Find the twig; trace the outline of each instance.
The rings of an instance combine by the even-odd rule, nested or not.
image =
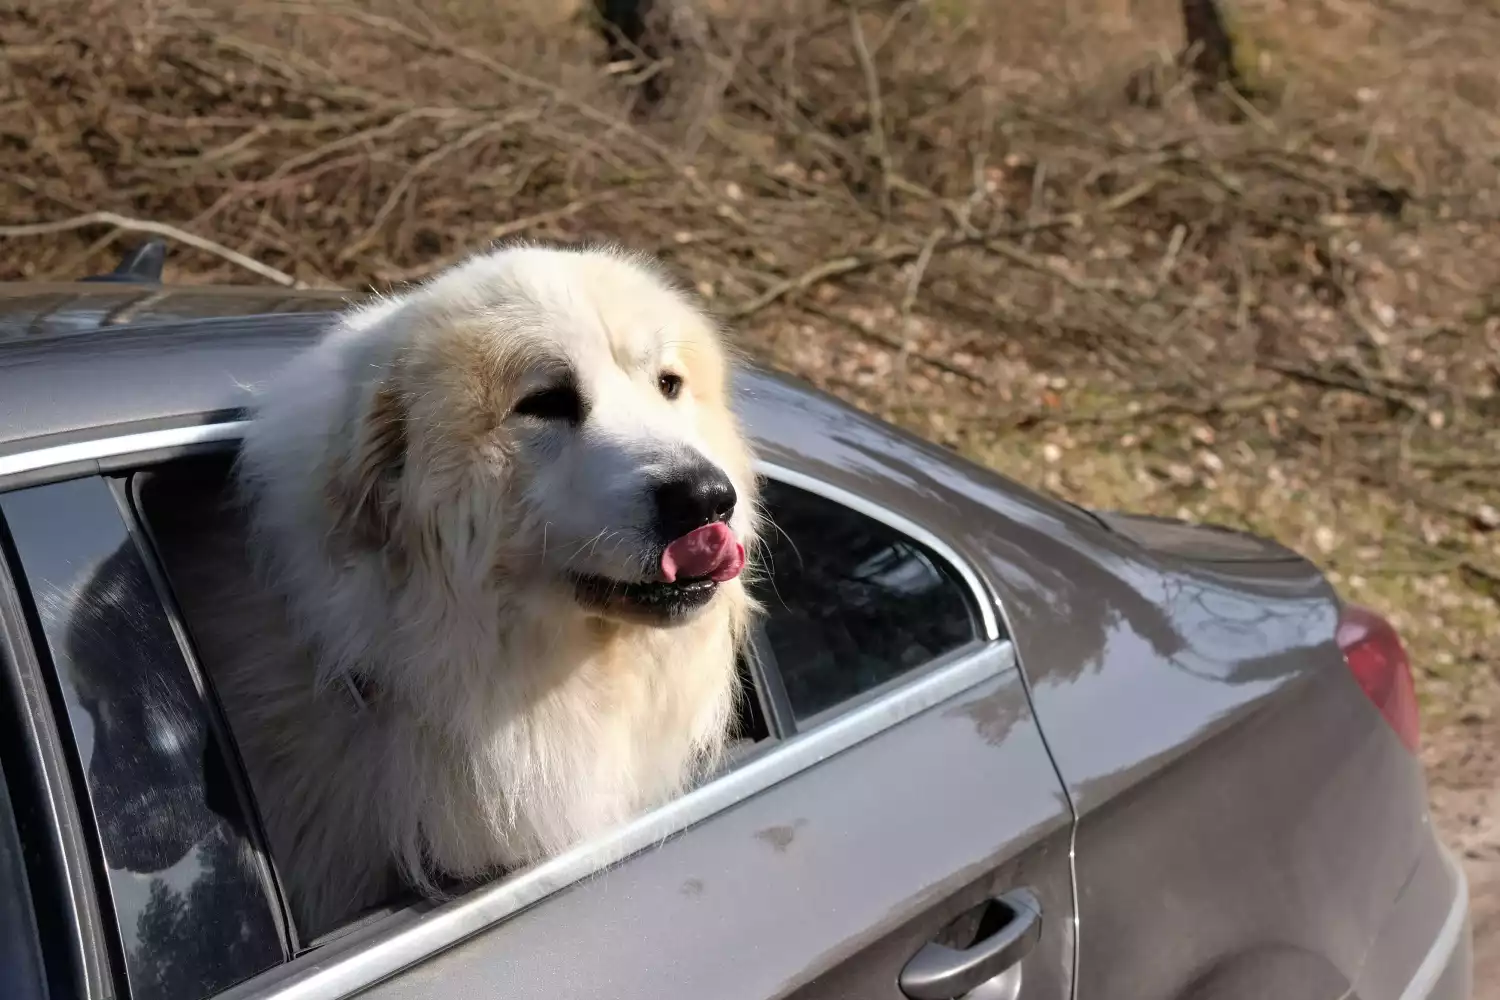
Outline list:
[[[71,198],[48,189],[38,184],[31,178],[7,171],[4,175],[0,175],[0,180],[13,184],[25,190],[33,196],[47,199],[56,203],[69,211],[80,213],[86,211],[85,207]]]
[[[1044,201],[1046,194],[1047,165],[1045,159],[1037,163],[1032,173],[1030,195],[1026,212],[1027,219],[1030,221],[1043,215]]]
[[[539,79],[505,64],[478,50],[438,35],[426,35],[392,18],[367,12],[351,4],[340,3],[314,4],[284,0],[280,5],[285,10],[308,14],[335,14],[402,38],[425,49],[450,54],[470,62],[519,87],[550,96],[560,104],[572,108],[593,122],[609,130],[604,138],[617,133],[624,135],[666,163],[677,166],[676,158],[670,150],[631,124],[592,105],[586,100],[558,85]],[[684,177],[701,193],[707,193],[700,180]]]
[[[828,278],[844,275],[882,264],[914,257],[920,250],[916,248],[901,246],[874,257],[847,256],[825,261],[809,269],[796,277],[776,282],[758,295],[726,311],[726,318],[734,320],[744,319],[794,292],[802,291]]]
[[[847,275],[886,264],[900,263],[917,258],[924,251],[921,246],[902,244],[857,255],[850,255],[821,262],[796,277],[775,282],[761,293],[727,311],[725,317],[731,319],[742,319],[795,292],[799,292],[829,278]],[[934,246],[934,252],[964,245],[973,245],[983,240],[982,235],[940,238]]]
[[[440,161],[491,134],[505,129],[517,121],[537,117],[540,111],[522,111],[495,121],[487,122],[470,129],[460,136],[422,157],[405,172],[393,187],[365,230],[338,255],[337,262],[343,264],[357,256],[374,240],[409,187],[418,176]]]
[[[1292,379],[1320,387],[1351,392],[1392,404],[1417,413],[1425,412],[1424,406],[1418,401],[1414,401],[1402,395],[1382,388],[1372,383],[1363,383],[1327,372],[1308,369],[1284,362],[1263,360],[1258,363],[1260,367]]]
[[[729,309],[724,315],[731,320],[743,319],[793,293],[803,291],[819,282],[888,264],[902,263],[918,258],[926,245],[899,244],[888,248],[823,261],[797,276],[775,282],[759,294]],[[980,246],[1033,270],[1057,277],[1076,290],[1093,293],[1120,292],[1120,286],[1112,282],[1096,282],[1073,275],[1061,267],[1029,253],[995,233],[972,232],[938,238],[932,245],[931,254],[967,246]],[[1076,217],[1042,218],[1033,223],[1011,226],[998,231],[1006,235],[1019,235],[1043,229],[1075,224]],[[1139,335],[1146,336],[1129,318],[1115,315],[1115,319]]]
[[[487,235],[493,244],[528,231],[542,225],[569,217],[596,201],[597,197],[576,200],[558,208],[550,209],[494,226]],[[460,253],[394,274],[389,279],[397,283],[421,279],[470,256],[475,252],[473,248],[468,248]]]
[[[11,238],[54,234],[99,225],[110,225],[122,230],[144,233],[166,237],[211,254],[286,287],[301,288],[306,286],[290,275],[254,260],[223,245],[167,224],[135,219],[104,210],[54,222],[4,226],[0,226],[0,237]]]
[[[1431,456],[1414,456],[1411,461],[1412,466],[1437,473],[1488,470],[1500,470],[1500,458],[1484,457],[1475,455],[1460,458]]]
[[[436,107],[409,108],[393,116],[384,122],[338,138],[286,160],[265,179],[267,183],[292,175],[299,169],[314,163],[330,154],[370,140],[387,136],[397,132],[409,122],[421,118],[451,119],[468,115],[463,109]]]
[[[838,324],[875,344],[906,355],[932,367],[978,385],[988,387],[990,382],[975,373],[966,371],[943,360],[910,348],[908,343],[883,334],[852,318],[833,312],[813,303],[800,303],[797,308],[808,313]]]
[[[1453,552],[1406,535],[1407,545],[1434,558],[1441,564],[1440,572],[1457,570],[1466,585],[1472,590],[1486,596],[1500,606],[1500,569],[1482,562],[1472,556],[1459,552]]]
[[[1007,240],[992,237],[981,244],[988,250],[1030,270],[1053,276],[1076,291],[1094,293],[1121,291],[1121,285],[1111,280],[1099,281],[1078,276],[1063,266],[1036,255]]]
[[[1379,368],[1382,378],[1391,378],[1398,370],[1385,346],[1389,341],[1389,335],[1377,327],[1365,313],[1359,302],[1357,290],[1347,287],[1340,281],[1339,286],[1344,298],[1345,312],[1364,337],[1365,341]]]
[[[1188,416],[1207,417],[1232,415],[1260,409],[1273,399],[1273,392],[1254,390],[1240,394],[1228,393],[1220,397],[1200,400],[1173,399],[1131,410],[1128,405],[1109,405],[1093,410],[1070,409],[1054,411],[1031,411],[975,415],[971,422],[987,426],[997,426],[1025,430],[1041,425],[1056,426],[1108,426],[1120,423],[1128,423],[1137,426],[1156,417]]]
[[[848,13],[850,32],[866,85],[870,134],[876,156],[882,170],[881,201],[881,216],[889,216],[891,204],[891,190],[892,162],[885,132],[883,103],[878,73],[865,38],[857,7],[851,6]]]
[[[746,10],[738,19],[729,56],[721,61],[710,84],[699,97],[697,107],[682,144],[682,159],[690,162],[696,159],[705,139],[709,135],[711,122],[721,115],[728,92],[743,63],[750,14]]]
[[[946,231],[942,226],[934,229],[922,246],[917,257],[900,306],[900,313],[903,317],[909,315],[917,299],[921,284],[938,242],[944,237]]]
[[[1167,247],[1158,268],[1155,285],[1159,288],[1166,284],[1176,266],[1177,260],[1185,241],[1187,233],[1186,227],[1179,223],[1172,230]]]
[[[1103,202],[1093,214],[1103,215],[1112,213],[1126,207],[1150,193],[1158,186],[1159,179],[1154,176],[1141,181]]]
[[[188,156],[181,156],[158,158],[143,158],[142,164],[156,169],[188,167],[201,167],[231,158],[270,133],[271,129],[262,123],[255,125],[224,145]]]
[[[1254,122],[1258,128],[1269,135],[1276,135],[1278,130],[1274,122],[1261,112],[1232,84],[1227,81],[1220,81],[1217,88],[1220,93],[1229,99],[1246,118]]]
[[[870,48],[871,54],[878,54],[891,39],[899,26],[913,13],[920,8],[922,0],[904,0],[883,26]]]

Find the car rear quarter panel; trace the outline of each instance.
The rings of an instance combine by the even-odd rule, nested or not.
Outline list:
[[[942,517],[942,531],[980,557],[1019,649],[1039,722],[1079,818],[1076,852],[1080,928],[1078,996],[1118,999],[1179,997],[1227,960],[1280,948],[1313,956],[1346,985],[1355,981],[1384,918],[1432,841],[1420,764],[1399,743],[1345,669],[1335,641],[1338,599],[1316,568],[1283,549],[1179,539],[1156,550],[1105,530],[1098,520],[961,465],[935,446],[888,432],[832,404],[761,385],[760,430],[771,440],[800,442],[800,460],[826,466],[820,473],[877,494],[883,483],[939,483],[926,513]]]
[[[1420,763],[1402,747],[1344,667],[1334,639],[1338,611],[1335,597],[1314,568],[1300,561],[1187,565],[1128,552],[1054,553],[1048,568],[1049,593],[1006,590],[1036,709],[1079,816],[1076,869],[1080,896],[1080,994],[1123,998],[1174,997],[1205,972],[1236,954],[1287,944],[1325,960],[1351,983],[1357,978],[1374,937],[1431,838]],[[994,564],[1002,578],[1026,580],[1018,562],[1039,552],[1030,545],[1025,556],[996,540]],[[1325,995],[1309,980],[1309,997]]]

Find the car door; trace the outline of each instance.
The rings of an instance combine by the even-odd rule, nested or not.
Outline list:
[[[152,523],[131,473],[30,488],[0,503],[23,557],[27,539],[67,539],[35,550],[17,573],[48,592],[72,593],[112,565],[132,586],[110,592],[130,639],[120,646],[119,664],[136,672],[136,683],[110,683],[109,718],[124,722],[162,709],[130,704],[131,689],[146,697],[163,672],[173,678],[175,708],[190,707],[193,727],[145,727],[148,747],[171,758],[200,754],[205,771],[188,766],[165,784],[178,790],[195,826],[172,842],[239,844],[230,887],[242,904],[212,907],[213,919],[173,923],[192,951],[215,959],[188,985],[165,991],[161,968],[140,951],[149,894],[136,900],[137,868],[113,860],[122,848],[95,844],[105,862],[95,879],[130,993],[177,1000],[253,998],[588,997],[836,998],[959,997],[1059,1000],[1070,995],[1075,955],[1068,804],[1034,720],[1014,654],[989,595],[961,555],[914,519],[788,469],[768,469],[767,505],[776,528],[758,593],[768,610],[752,657],[757,701],[766,729],[724,772],[683,797],[600,840],[444,904],[403,907],[320,942],[300,942],[284,920],[272,858],[258,858],[253,811],[239,813],[242,779],[201,784],[205,773],[238,766],[233,753],[213,754],[215,713],[193,701],[214,696],[192,655],[191,616],[180,620],[168,570],[152,540],[171,518]],[[106,814],[115,799],[87,766],[80,797],[103,837],[131,842],[130,824]],[[42,645],[61,663],[80,647],[65,640],[68,610],[54,606],[43,615]],[[100,703],[84,706],[75,692],[67,700],[77,739],[97,748]],[[254,932],[238,950],[213,945],[231,913]],[[192,497],[168,477],[157,479],[161,496]]]
[[[367,996],[388,1000],[446,996],[712,997],[716,1000],[955,997],[1057,1000],[1070,994],[1073,947],[1068,808],[1033,719],[1010,644],[998,634],[993,610],[952,551],[908,521],[814,481],[785,474],[768,488],[767,507],[777,529],[761,594],[768,610],[758,651],[772,716],[789,728],[727,773],[596,851],[629,855],[611,868],[592,874],[586,848],[433,916],[476,926],[474,938],[374,987]]]

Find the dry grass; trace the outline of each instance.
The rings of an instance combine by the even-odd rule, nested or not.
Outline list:
[[[1496,249],[1500,12],[1480,0],[1405,5],[1401,0],[1243,0],[1234,19],[1251,100],[1227,92],[1196,100],[1166,57],[1178,47],[1175,3],[1016,0],[995,23],[961,0],[843,5],[822,0],[726,0],[701,6],[702,39],[671,66],[601,65],[602,44],[584,21],[544,2],[495,8],[466,0],[230,3],[225,0],[5,0],[0,6],[0,225],[0,279],[61,278],[107,267],[122,233],[108,224],[26,227],[101,212],[172,226],[212,245],[174,248],[172,281],[258,281],[234,257],[260,262],[263,277],[318,286],[361,287],[413,280],[493,239],[616,240],[657,254],[737,327],[760,356],[1028,481],[1085,502],[1220,520],[1276,535],[1321,560],[1351,594],[1393,613],[1407,631],[1437,724],[1486,726],[1500,644],[1500,256]],[[660,108],[634,107],[641,77],[665,70],[673,83]]]

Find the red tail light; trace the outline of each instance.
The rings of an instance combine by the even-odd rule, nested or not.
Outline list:
[[[1351,671],[1366,694],[1377,707],[1409,751],[1416,752],[1420,743],[1420,721],[1415,691],[1408,656],[1394,628],[1385,618],[1365,607],[1348,604],[1343,608],[1337,632],[1337,641]]]

